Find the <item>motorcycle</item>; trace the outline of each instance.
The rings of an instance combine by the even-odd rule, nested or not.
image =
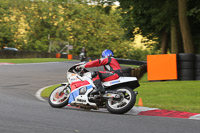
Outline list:
[[[76,107],[87,109],[93,109],[97,110],[100,108],[107,108],[107,109],[110,113],[119,114],[123,114],[129,111],[134,106],[136,101],[136,97],[138,93],[137,91],[134,91],[134,89],[140,86],[138,81],[136,77],[121,77],[115,80],[104,82],[102,84],[105,89],[106,90],[104,94],[92,95],[93,94],[89,94],[94,90],[95,86],[93,83],[92,78],[92,72],[90,72],[86,69],[77,70],[76,68],[79,64],[80,65],[85,63],[83,62],[80,63],[75,65],[69,68],[67,72],[67,78],[68,82],[64,83],[63,83],[58,87],[53,90],[49,97],[48,101],[50,105],[54,108],[61,108],[69,104]]]
[[[80,60],[80,62],[86,61],[86,56],[84,52],[81,52],[79,56]]]

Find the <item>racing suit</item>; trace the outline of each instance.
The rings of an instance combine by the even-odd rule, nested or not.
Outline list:
[[[86,63],[85,68],[95,67],[104,66],[104,71],[97,71],[93,72],[92,77],[93,82],[96,87],[96,90],[91,93],[94,94],[101,92],[99,93],[104,93],[105,91],[105,90],[102,85],[101,82],[102,81],[109,81],[117,79],[121,76],[122,76],[122,73],[121,68],[119,64],[115,58],[111,57],[106,57],[108,58],[103,58],[99,59]]]

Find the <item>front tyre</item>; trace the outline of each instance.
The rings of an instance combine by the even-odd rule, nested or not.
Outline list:
[[[119,88],[118,88],[114,91],[122,92],[121,95],[121,96],[120,100],[107,100],[106,102],[106,106],[107,110],[111,113],[118,114],[123,114],[127,112],[135,105],[136,99],[136,95],[135,93],[131,88],[127,87],[121,87]]]
[[[56,88],[55,88],[50,95],[48,101],[50,105],[54,108],[61,108],[67,105],[68,103],[70,92],[70,88],[65,86],[60,86]]]

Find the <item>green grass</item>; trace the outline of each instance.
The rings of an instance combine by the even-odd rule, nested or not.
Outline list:
[[[62,58],[28,58],[26,59],[0,59],[0,62],[2,62],[6,63],[4,62],[9,63],[34,63],[49,62],[55,62],[68,61],[68,59]]]
[[[46,89],[42,91],[41,96],[45,98],[48,98],[52,91],[56,88],[62,84],[59,84],[51,86]]]
[[[124,66],[136,68],[141,67],[138,65],[130,65],[124,64],[120,64],[120,66]]]
[[[167,109],[174,110],[191,112],[200,113],[200,81],[168,81],[152,82],[148,82],[147,79],[147,74],[145,74],[143,78],[140,81],[140,85],[141,85],[137,90],[139,93],[137,98],[137,102],[140,97],[142,98],[143,104],[146,107],[153,107],[163,109]]]

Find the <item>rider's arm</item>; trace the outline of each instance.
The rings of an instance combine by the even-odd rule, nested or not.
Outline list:
[[[85,68],[96,67],[102,66],[107,64],[108,62],[108,58],[103,58],[105,59],[99,59],[86,63]]]

